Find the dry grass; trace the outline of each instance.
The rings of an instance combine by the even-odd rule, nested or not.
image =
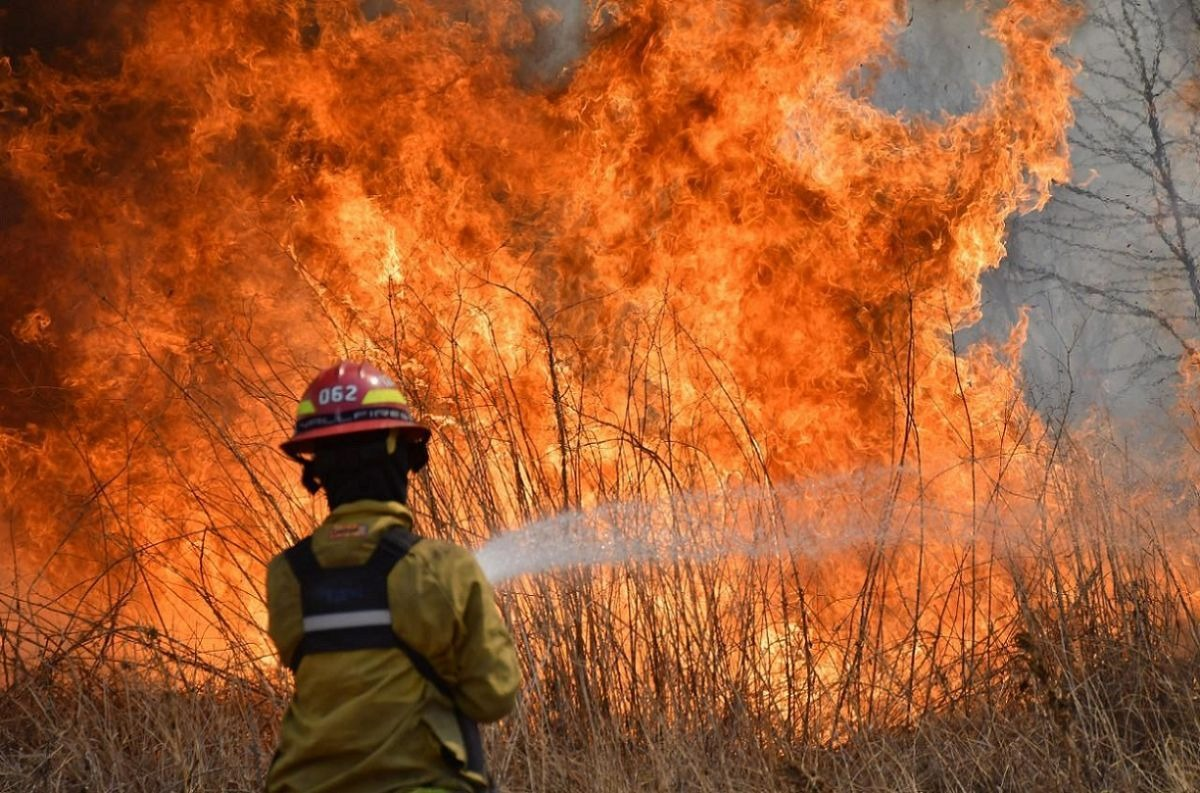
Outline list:
[[[596,718],[552,725],[533,716],[528,707],[492,734],[492,756],[508,790],[544,791],[905,790],[918,791],[1189,791],[1200,782],[1200,712],[1194,659],[1173,660],[1135,649],[1125,638],[1090,636],[1032,638],[1012,666],[996,673],[1016,686],[1008,702],[959,703],[951,712],[928,715],[908,729],[861,730],[839,746],[797,745],[773,734],[749,714],[713,708],[706,728],[679,729],[648,706],[639,713],[636,730]],[[4,692],[1,725],[0,782],[5,790],[90,791],[247,791],[259,789],[283,693],[255,676],[218,680],[199,674],[178,658],[159,658],[156,663],[134,664],[108,661],[97,667],[71,660],[24,678]],[[1087,647],[1087,656],[1068,658],[1067,646]],[[697,692],[697,708],[704,709],[711,692]]]
[[[1200,778],[1200,710],[1195,695],[1200,646],[1192,593],[1200,583],[1200,516],[1184,474],[1138,473],[1129,455],[1073,442],[1021,413],[1019,393],[994,413],[1003,427],[971,426],[975,408],[960,382],[961,417],[920,414],[903,346],[895,353],[902,438],[880,480],[796,497],[774,482],[736,389],[720,387],[719,364],[703,360],[715,380],[698,409],[720,417],[729,432],[706,447],[675,416],[668,368],[653,371],[654,350],[681,340],[648,336],[645,358],[629,380],[661,385],[630,393],[626,406],[553,376],[557,338],[547,331],[545,372],[532,365],[518,384],[503,366],[461,356],[455,344],[424,373],[445,397],[419,412],[455,416],[439,424],[434,463],[416,484],[413,504],[423,528],[473,545],[521,521],[599,502],[657,498],[669,507],[654,528],[672,542],[714,530],[784,539],[781,552],[754,557],[707,555],[555,573],[504,586],[501,595],[528,678],[518,712],[489,732],[493,765],[505,788],[512,791],[1187,790]],[[295,470],[270,450],[286,423],[298,373],[225,361],[241,392],[210,394],[146,352],[173,401],[161,422],[87,466],[78,510],[63,506],[64,540],[52,548],[22,548],[0,628],[0,782],[6,790],[89,791],[257,790],[270,755],[288,684],[262,645],[261,565],[315,517],[295,483]],[[757,496],[734,503],[722,484],[732,477]],[[553,412],[524,398],[540,384],[549,386]],[[0,463],[18,472],[24,463],[18,448]],[[637,535],[647,527],[635,520],[614,529]],[[170,431],[197,439],[183,450]],[[27,561],[36,551],[49,560],[40,568]],[[795,543],[795,530],[816,532]],[[370,350],[391,349],[383,337]]]
[[[1076,459],[1050,466],[1045,501],[1055,501],[1055,519],[1030,528],[1021,540],[976,549],[975,565],[990,569],[988,580],[970,576],[963,542],[858,542],[828,558],[721,559],[555,574],[505,589],[504,603],[521,646],[529,683],[519,712],[490,733],[492,759],[506,789],[515,791],[934,790],[1185,791],[1200,785],[1200,668],[1193,608],[1195,515],[1115,496],[1144,486],[1105,477]],[[272,749],[275,726],[287,695],[286,678],[242,652],[199,655],[194,645],[133,624],[134,606],[123,600],[100,614],[65,625],[51,609],[11,611],[2,636],[7,685],[0,697],[0,785],[5,790],[90,791],[257,790]],[[962,633],[983,612],[951,608],[959,597],[985,602],[984,584],[1005,595],[990,625],[975,625],[974,642]],[[806,627],[763,645],[763,630],[784,611],[796,626],[805,607]],[[945,568],[928,563],[923,578],[902,577],[921,556],[957,560]],[[835,607],[821,600],[821,583],[849,595]],[[835,586],[824,567],[837,563],[854,586]],[[814,674],[813,665],[840,658],[832,673]]]

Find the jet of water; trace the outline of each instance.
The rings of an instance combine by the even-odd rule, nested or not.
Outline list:
[[[568,511],[529,523],[520,529],[496,535],[477,551],[476,557],[485,574],[495,585],[523,575],[543,573],[567,567],[640,562],[706,561],[726,557],[756,558],[798,552],[813,555],[829,553],[876,537],[896,469],[820,480],[780,487],[742,487],[718,491],[675,494],[656,500],[634,500],[605,503],[586,509]]]

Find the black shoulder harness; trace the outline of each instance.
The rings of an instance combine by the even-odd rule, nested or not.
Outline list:
[[[363,649],[390,648],[404,649],[393,630],[388,595],[387,579],[392,569],[421,539],[397,526],[387,531],[366,563],[359,566],[322,568],[312,551],[312,537],[306,538],[285,552],[285,556],[300,584],[304,635],[288,664],[294,673],[305,655],[316,652],[337,652]]]

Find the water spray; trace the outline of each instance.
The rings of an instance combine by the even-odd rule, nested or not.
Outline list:
[[[486,576],[495,584],[568,567],[638,563],[704,562],[729,557],[756,559],[795,553],[817,558],[866,542],[895,543],[903,536],[900,526],[888,522],[887,495],[901,469],[887,468],[864,473],[817,479],[781,486],[744,486],[720,490],[679,493],[653,500],[635,499],[603,503],[593,507],[561,512],[491,538],[475,554]]]

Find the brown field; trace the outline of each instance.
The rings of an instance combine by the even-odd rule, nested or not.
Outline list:
[[[1196,514],[1157,497],[1143,498],[1127,456],[1092,455],[1059,436],[1056,459],[1047,465],[1040,520],[1013,542],[928,539],[954,522],[925,511],[926,542],[864,540],[828,547],[823,559],[796,550],[773,557],[632,564],[555,573],[500,588],[528,673],[520,710],[487,735],[502,788],[515,791],[934,790],[1187,791],[1200,784],[1200,702],[1197,693]],[[88,791],[258,790],[269,757],[289,681],[239,634],[225,637],[230,648],[203,656],[195,644],[138,625],[142,607],[125,600],[90,618],[55,614],[53,604],[11,603],[1,648],[6,678],[0,701],[0,787],[5,790]],[[795,630],[771,633],[783,614]]]

